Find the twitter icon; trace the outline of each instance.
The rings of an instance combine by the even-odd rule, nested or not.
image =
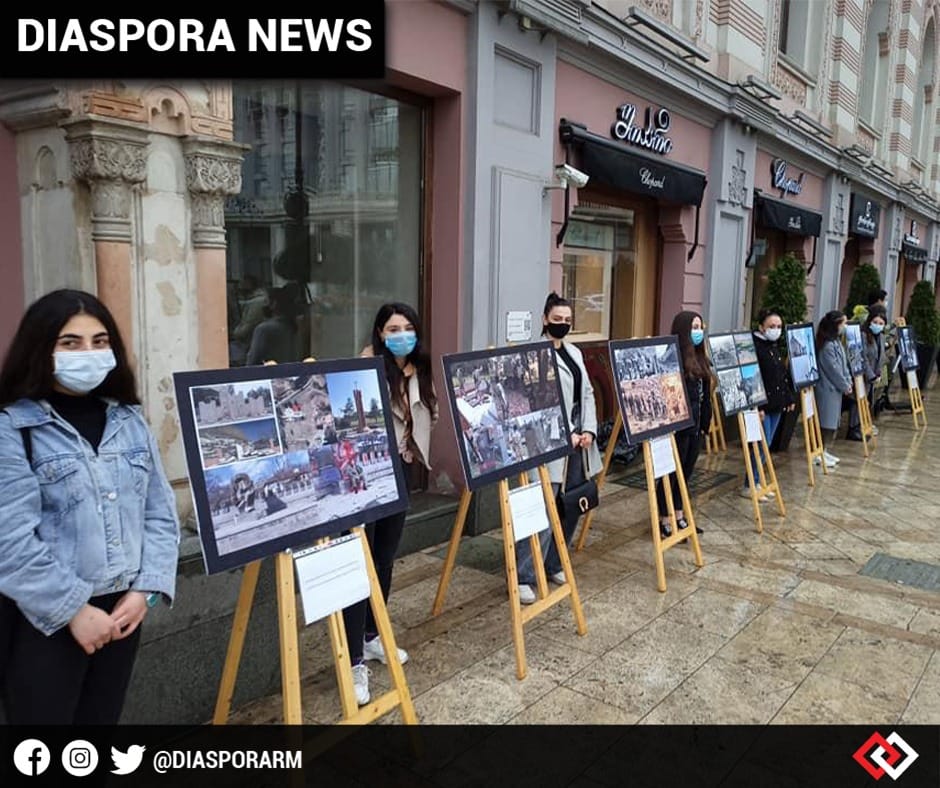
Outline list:
[[[112,760],[115,767],[111,772],[112,774],[125,775],[133,773],[140,765],[142,761],[145,747],[141,745],[129,745],[127,752],[123,752],[112,746],[111,753]]]

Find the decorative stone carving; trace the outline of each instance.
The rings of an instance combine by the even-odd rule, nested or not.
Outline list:
[[[778,64],[774,74],[773,84],[785,94],[800,104],[805,104],[807,92],[807,87],[806,83],[798,78],[788,70],[782,67]]]
[[[731,170],[731,178],[728,185],[728,198],[730,203],[734,205],[742,205],[746,198],[746,184],[747,172],[744,166],[744,152],[740,150],[736,150],[736,160]]]
[[[193,243],[195,248],[225,248],[224,209],[225,199],[240,193],[242,186],[241,166],[244,154],[251,146],[230,142],[194,137],[185,139],[183,144],[187,187],[191,196]]]
[[[832,222],[832,231],[839,235],[845,235],[845,197],[844,193],[840,192],[836,196],[836,202],[833,213]]]
[[[671,0],[641,0],[642,4],[650,13],[664,21],[672,23],[672,4]]]
[[[130,218],[132,188],[146,179],[148,139],[146,131],[132,123],[84,119],[65,124],[72,174],[75,179],[86,183],[92,191],[92,236],[94,240],[131,241],[131,222]]]

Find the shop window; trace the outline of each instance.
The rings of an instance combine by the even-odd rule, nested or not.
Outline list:
[[[373,320],[379,306],[388,301],[403,301],[421,309],[419,270],[422,252],[423,112],[421,105],[329,82],[287,82],[234,84],[235,140],[251,146],[244,159],[242,192],[226,202],[230,365],[238,366],[258,359],[248,356],[258,323],[273,318],[283,329],[283,342],[279,343],[282,362],[311,356],[321,359],[356,356],[370,340]]]

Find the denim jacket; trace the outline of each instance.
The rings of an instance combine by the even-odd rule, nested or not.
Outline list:
[[[65,626],[92,596],[131,590],[161,593],[171,602],[175,591],[179,538],[179,524],[174,495],[165,475],[156,443],[139,407],[108,402],[105,428],[97,454],[86,440],[46,402],[22,399],[0,411],[0,593],[13,599],[27,619],[46,636]],[[28,463],[21,428],[29,428],[33,464]]]

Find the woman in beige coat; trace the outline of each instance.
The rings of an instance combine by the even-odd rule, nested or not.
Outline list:
[[[380,307],[375,318],[371,345],[365,348],[361,355],[383,357],[390,390],[390,399],[398,450],[408,476],[418,462],[430,470],[429,459],[430,434],[438,418],[438,405],[432,379],[431,364],[418,316],[413,307],[400,303],[389,303]],[[387,661],[368,600],[344,609],[344,621],[353,669],[354,686],[358,703],[364,706],[370,699],[368,679],[369,673],[364,660]],[[367,525],[366,532],[384,599],[388,600],[394,561],[401,539],[407,512],[400,512]],[[409,659],[404,649],[398,649],[399,660],[403,663]]]
[[[579,347],[563,340],[571,329],[573,316],[571,303],[552,292],[547,298],[543,312],[543,335],[551,340],[554,347],[563,402],[571,431],[572,454],[547,464],[553,492],[557,496],[563,481],[572,486],[599,473],[603,464],[596,444],[597,424],[596,404],[593,389]],[[528,538],[516,543],[518,577],[520,600],[524,605],[536,602],[534,568]],[[550,580],[558,584],[566,582],[555,542],[549,529],[540,534],[545,569]],[[563,511],[558,509],[566,544],[570,544],[579,521],[566,522]]]

